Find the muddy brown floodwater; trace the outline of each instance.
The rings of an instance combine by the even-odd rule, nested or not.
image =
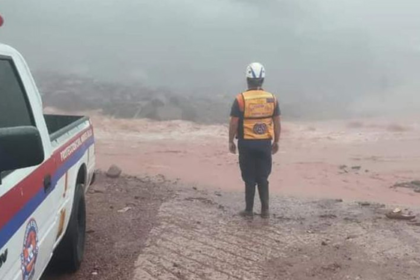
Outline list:
[[[395,120],[371,119],[357,121],[284,122],[280,150],[274,157],[273,173],[270,179],[271,193],[310,198],[341,198],[347,200],[366,200],[387,203],[399,203],[409,205],[418,205],[420,198],[412,191],[402,188],[390,188],[396,183],[420,179],[420,118],[412,118]],[[163,174],[174,180],[179,179],[186,183],[194,184],[224,191],[242,191],[243,185],[240,176],[237,156],[229,154],[227,150],[227,127],[219,125],[207,126],[179,121],[159,122],[144,120],[119,120],[93,115],[93,122],[96,128],[98,160],[98,167],[104,169],[115,163],[121,166],[126,173],[136,175],[148,174],[153,175]]]

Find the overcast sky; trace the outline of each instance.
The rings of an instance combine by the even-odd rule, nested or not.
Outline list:
[[[70,1],[54,0],[0,0],[0,13],[5,17],[5,24],[0,30],[0,41],[12,45],[23,53],[32,69],[59,71],[65,73],[76,73],[105,80],[128,81],[139,81],[151,87],[165,86],[180,91],[208,94],[222,92],[235,94],[244,88],[245,68],[249,62],[259,61],[267,67],[267,88],[276,93],[286,102],[301,101],[330,104],[347,104],[353,110],[381,110],[385,111],[413,109],[420,105],[420,82],[417,76],[420,64],[420,1],[416,0],[194,0],[74,0]]]

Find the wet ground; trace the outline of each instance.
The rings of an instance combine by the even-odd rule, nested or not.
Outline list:
[[[357,203],[347,203],[334,200],[320,200],[314,201],[277,197],[272,200],[272,217],[268,220],[261,219],[258,215],[248,221],[234,214],[241,209],[242,196],[238,194],[218,194],[194,191],[180,191],[175,199],[165,202],[162,206],[158,217],[160,225],[152,230],[145,249],[136,262],[135,279],[303,279],[367,279],[371,280],[398,279],[419,279],[420,267],[420,227],[404,222],[391,221],[385,218],[386,206],[379,204],[370,204],[363,207]]]
[[[420,279],[420,228],[417,223],[387,219],[384,214],[395,206],[373,203],[345,202],[333,199],[309,200],[271,195],[271,217],[265,220],[258,216],[258,204],[253,219],[244,219],[236,214],[242,209],[243,194],[236,192],[217,192],[167,181],[163,176],[151,178],[124,177],[114,180],[102,177],[88,195],[89,209],[89,233],[86,259],[80,272],[74,275],[51,274],[44,279],[70,280],[89,279],[231,279],[381,279]],[[411,208],[415,214],[420,214],[420,210]]]

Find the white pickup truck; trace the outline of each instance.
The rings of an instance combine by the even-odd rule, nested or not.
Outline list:
[[[85,238],[86,222],[85,193],[88,187],[94,180],[95,157],[93,128],[88,117],[70,116],[44,115],[41,97],[28,67],[22,56],[13,48],[0,44],[0,254],[0,280],[38,280],[51,260],[67,271],[77,271],[83,258]]]

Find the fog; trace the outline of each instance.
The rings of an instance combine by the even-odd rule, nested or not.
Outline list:
[[[83,0],[62,1],[52,0],[0,0],[0,12],[6,20],[0,31],[0,41],[13,46],[23,53],[31,68],[38,71],[57,71],[63,73],[71,73],[107,81],[126,83],[139,82],[148,87],[165,87],[173,91],[207,95],[223,94],[232,97],[245,88],[245,68],[248,63],[259,60],[267,69],[266,88],[278,95],[286,111],[313,112],[320,116],[345,115],[393,114],[403,112],[414,112],[420,105],[420,80],[416,77],[420,64],[420,2],[415,0],[173,0],[146,1],[142,0]]]

